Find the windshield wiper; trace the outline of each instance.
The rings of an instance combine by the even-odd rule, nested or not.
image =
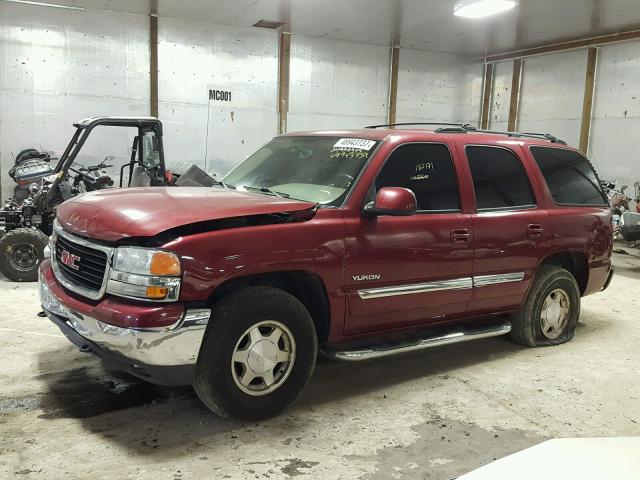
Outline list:
[[[230,189],[234,189],[235,191],[236,187],[234,185],[228,184],[227,184],[221,180],[216,180],[218,181],[215,181],[214,185],[221,186],[224,188]]]
[[[289,198],[291,196],[290,195],[282,192],[278,192],[273,190],[268,187],[264,186],[257,186],[243,185],[242,187],[246,190],[251,190],[260,192],[270,194],[277,197],[285,198]]]

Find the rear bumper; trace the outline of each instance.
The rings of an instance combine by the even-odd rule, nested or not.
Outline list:
[[[87,313],[93,311],[79,307],[77,297],[70,297],[57,282],[51,271],[50,263],[46,261],[41,264],[39,275],[39,289],[41,304],[48,318],[60,328],[66,337],[83,351],[96,354],[108,364],[154,383],[175,385],[192,383],[193,373],[208,320],[211,313],[209,309],[186,309],[175,323],[167,327],[137,328],[124,327],[104,322]],[[118,310],[126,316],[127,304],[120,304]],[[153,312],[162,318],[163,312],[161,307]]]

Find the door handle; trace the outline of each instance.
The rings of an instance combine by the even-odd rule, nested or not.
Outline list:
[[[468,229],[454,229],[450,231],[450,240],[454,243],[465,243],[469,242],[470,238],[470,234]]]
[[[544,227],[540,224],[531,224],[527,225],[527,234],[532,237],[542,237],[544,233]]]

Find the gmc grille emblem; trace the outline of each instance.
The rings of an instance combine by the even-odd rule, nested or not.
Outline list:
[[[60,253],[60,262],[65,265],[75,270],[79,270],[78,262],[80,261],[80,257],[76,255],[72,254],[66,250],[62,249]]]

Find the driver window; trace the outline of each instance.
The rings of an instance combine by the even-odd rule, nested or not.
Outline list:
[[[157,167],[160,163],[160,155],[157,137],[153,131],[147,131],[142,138],[142,160],[143,166],[147,169],[152,169]]]
[[[384,187],[403,187],[412,190],[416,197],[418,211],[427,212],[460,211],[459,191],[452,159],[448,147],[443,144],[412,143],[400,146],[393,152],[384,165],[375,182],[376,191]]]

